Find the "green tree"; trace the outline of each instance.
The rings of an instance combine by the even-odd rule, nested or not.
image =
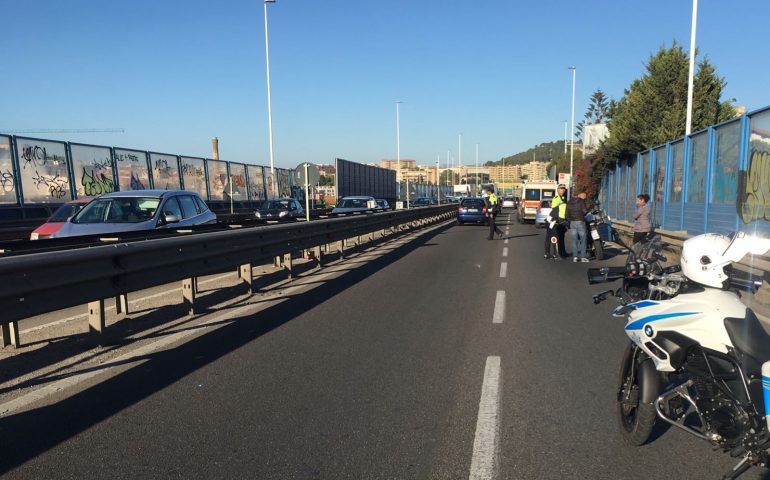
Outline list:
[[[621,99],[608,107],[610,119],[608,126],[610,135],[602,147],[607,155],[604,160],[627,158],[634,155],[639,151],[684,136],[686,115],[688,67],[688,56],[676,41],[671,48],[661,48],[656,54],[651,56],[646,66],[646,72],[640,79],[634,80]],[[698,63],[698,71],[694,81],[693,132],[736,116],[735,111],[729,102],[720,102],[721,94],[727,82],[716,74],[716,69],[706,58]]]
[[[608,98],[601,89],[597,89],[591,96],[589,106],[585,116],[585,124],[593,124],[602,123],[609,118],[610,103]]]

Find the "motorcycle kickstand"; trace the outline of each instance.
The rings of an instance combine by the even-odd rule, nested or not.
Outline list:
[[[751,468],[751,464],[747,461],[749,461],[750,454],[748,454],[731,469],[723,475],[722,480],[734,480]]]

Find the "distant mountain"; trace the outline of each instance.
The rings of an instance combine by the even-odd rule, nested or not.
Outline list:
[[[487,162],[486,166],[499,165],[510,165],[525,164],[533,161],[545,161],[550,162],[551,160],[564,154],[564,140],[558,140],[547,143],[543,143],[527,150],[501,159],[494,162]]]

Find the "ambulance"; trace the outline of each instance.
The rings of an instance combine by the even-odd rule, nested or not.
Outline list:
[[[556,195],[556,188],[558,184],[556,181],[546,180],[548,181],[533,181],[524,183],[522,190],[523,193],[519,207],[518,216],[519,223],[524,223],[528,221],[534,222],[538,208],[542,200],[552,200]]]

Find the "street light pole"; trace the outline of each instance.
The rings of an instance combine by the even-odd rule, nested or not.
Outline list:
[[[568,121],[566,120],[564,120],[564,154],[566,157],[567,149],[567,144],[568,126]]]
[[[573,74],[572,89],[572,110],[571,115],[570,156],[570,193],[573,183],[573,171],[574,149],[574,135],[575,99],[576,71],[576,66],[572,66],[567,68],[571,70]]]
[[[686,121],[686,130],[685,134],[688,135],[691,133],[692,121],[693,94],[694,84],[694,72],[695,50],[696,34],[697,12],[698,0],[693,0],[692,14],[690,51],[689,66],[688,89]]]
[[[269,157],[272,183],[272,187],[274,194],[279,195],[277,187],[274,164],[273,134],[272,127],[271,87],[270,82],[269,44],[268,27],[268,3],[275,3],[275,0],[264,0],[264,13],[265,35],[266,63],[267,89],[268,115],[269,139]]]
[[[396,101],[396,109],[397,117],[396,115],[397,139],[397,166],[399,174],[401,174],[400,161],[400,111],[399,106],[404,102],[400,101]],[[410,201],[408,175],[405,178],[406,196],[407,204],[407,208],[409,208]]]
[[[479,190],[479,170],[478,155],[479,143],[475,143],[475,160],[476,166],[475,170],[476,170],[475,174],[476,180],[476,187],[477,193]]]

